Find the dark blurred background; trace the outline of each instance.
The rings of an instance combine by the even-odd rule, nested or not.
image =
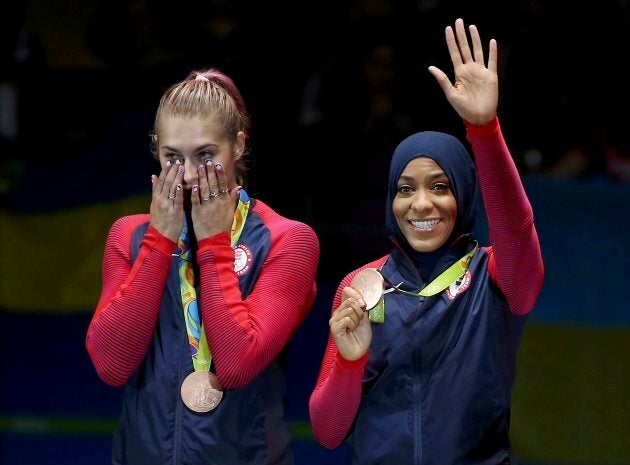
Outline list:
[[[107,228],[121,215],[149,210],[151,176],[158,168],[149,151],[148,138],[160,94],[191,71],[214,65],[231,75],[243,93],[253,117],[250,194],[265,201],[282,213],[311,224],[319,235],[322,250],[317,303],[289,346],[287,417],[292,426],[297,465],[344,463],[345,447],[328,452],[312,440],[306,404],[316,378],[328,332],[329,306],[337,283],[349,271],[387,251],[383,230],[387,169],[392,149],[406,135],[422,129],[444,130],[464,139],[465,129],[426,67],[432,64],[453,75],[442,31],[458,17],[479,26],[485,47],[492,36],[499,42],[500,120],[534,208],[546,265],[544,288],[524,335],[514,396],[511,433],[519,465],[630,465],[630,311],[628,307],[630,156],[627,134],[629,101],[624,76],[629,46],[630,4],[627,0],[401,1],[355,0],[307,2],[116,0],[34,0],[2,4],[0,14],[0,465],[108,464],[112,437],[120,406],[121,390],[104,385],[96,376],[85,351],[84,336],[100,291],[102,255]],[[483,222],[477,233],[487,241]]]

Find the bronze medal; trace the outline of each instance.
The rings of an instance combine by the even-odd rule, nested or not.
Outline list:
[[[217,378],[215,374],[209,371],[195,371],[187,376],[184,380],[181,386],[181,396],[184,403],[190,410],[201,413],[207,412],[217,407],[223,396],[223,392],[220,387]]]
[[[366,305],[366,310],[369,310],[375,307],[381,299],[383,294],[383,277],[375,268],[366,268],[355,275],[350,285],[361,293]]]

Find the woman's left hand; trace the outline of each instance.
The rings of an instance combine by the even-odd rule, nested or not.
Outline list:
[[[452,85],[447,75],[441,70],[434,66],[429,66],[429,72],[433,75],[444,92],[448,101],[460,116],[469,123],[479,125],[486,124],[496,116],[498,101],[497,44],[496,39],[491,39],[489,45],[489,55],[487,67],[484,62],[484,53],[479,33],[475,25],[468,26],[472,43],[472,51],[469,44],[463,20],[459,17],[455,23],[455,32],[450,25],[445,30],[446,42],[454,69],[455,81]]]
[[[223,232],[229,232],[232,226],[236,205],[238,201],[240,186],[236,186],[230,191],[228,187],[226,175],[221,164],[215,165],[211,160],[198,167],[199,186],[197,190],[193,189],[191,197],[192,210],[191,214],[195,233],[197,241]]]

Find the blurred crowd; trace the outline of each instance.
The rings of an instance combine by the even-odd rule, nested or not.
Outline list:
[[[508,141],[522,173],[571,178],[602,176],[616,182],[630,182],[630,149],[624,133],[629,96],[622,83],[622,61],[627,53],[630,7],[628,0],[588,2],[528,0],[478,2],[427,0],[405,1],[352,0],[303,3],[214,0],[173,4],[164,0],[32,0],[3,5],[0,25],[0,206],[11,209],[53,175],[76,188],[63,191],[71,195],[85,192],[84,186],[71,178],[97,174],[105,187],[131,164],[147,164],[146,175],[155,168],[149,152],[148,135],[158,98],[167,84],[181,79],[191,70],[215,65],[233,76],[251,107],[254,174],[250,190],[291,215],[319,225],[320,230],[382,223],[388,160],[396,143],[414,130],[434,129],[464,136],[464,127],[442,102],[442,93],[426,69],[431,64],[448,70],[448,51],[439,44],[444,27],[460,16],[499,40],[500,114]],[[366,226],[367,239],[373,231]]]

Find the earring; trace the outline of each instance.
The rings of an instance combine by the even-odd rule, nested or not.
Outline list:
[[[149,135],[150,139],[150,150],[152,154],[157,155],[157,135],[153,133]]]

